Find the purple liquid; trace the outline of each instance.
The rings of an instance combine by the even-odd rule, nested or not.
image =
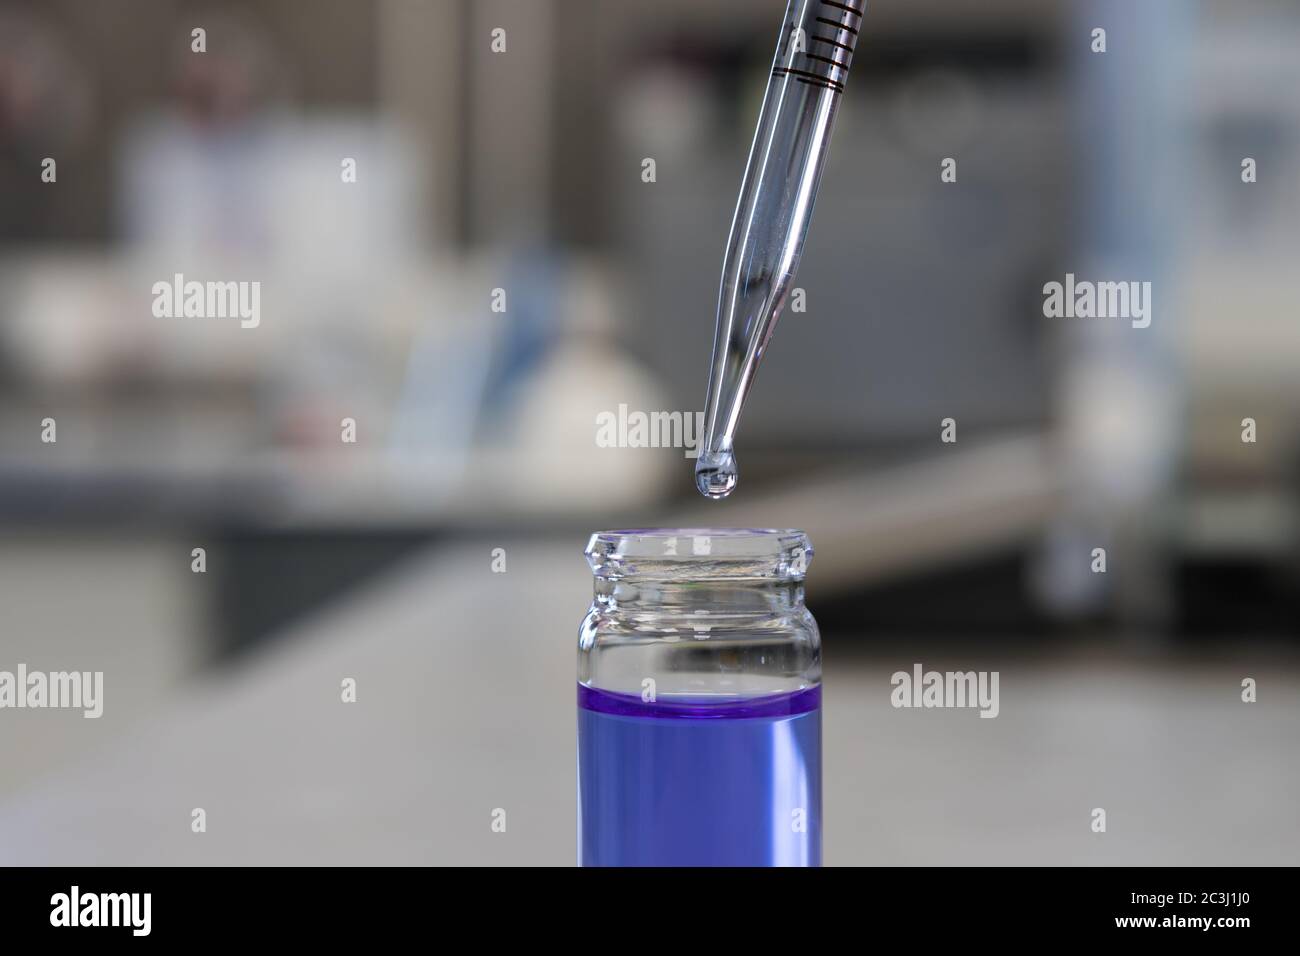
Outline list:
[[[821,864],[821,756],[820,687],[784,694],[733,700],[661,698],[655,703],[578,685],[580,860],[584,866],[816,866]]]

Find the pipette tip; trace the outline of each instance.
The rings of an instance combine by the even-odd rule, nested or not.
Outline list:
[[[695,470],[697,487],[701,494],[715,500],[728,496],[737,484],[738,474],[734,456],[728,451],[716,453],[702,453],[697,461]]]

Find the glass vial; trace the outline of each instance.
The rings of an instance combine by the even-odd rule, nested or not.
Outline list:
[[[595,577],[593,601],[578,634],[579,861],[584,865],[671,866],[815,866],[821,863],[821,660],[818,627],[804,604],[803,581],[813,550],[801,531],[761,529],[644,529],[594,533],[585,552]]]

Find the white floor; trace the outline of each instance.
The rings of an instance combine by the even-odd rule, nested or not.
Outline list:
[[[338,608],[323,613],[235,672],[192,686],[161,713],[0,799],[0,862],[10,864],[331,864],[376,863],[569,864],[575,850],[574,641],[591,579],[572,544],[491,542],[431,553]],[[1041,665],[998,652],[946,654],[915,638],[899,656],[858,660],[844,651],[852,636],[829,634],[825,706],[825,852],[827,864],[1293,864],[1300,861],[1300,669],[1248,646],[1212,665],[1166,665],[1108,656],[1043,656]],[[999,669],[1001,713],[992,721],[967,710],[896,710],[889,704],[889,675],[920,660],[929,669]],[[1259,681],[1259,702],[1242,704],[1239,681],[1248,675]],[[80,714],[25,711],[24,720],[81,721]],[[492,574],[490,548],[506,547],[508,573]],[[105,721],[113,721],[116,673],[109,664]],[[341,681],[356,679],[358,702],[341,702]],[[1106,809],[1107,832],[1093,834],[1091,811]],[[195,807],[206,811],[206,833],[190,830]],[[492,832],[492,812],[506,810],[506,833]],[[0,747],[24,746],[8,731]]]

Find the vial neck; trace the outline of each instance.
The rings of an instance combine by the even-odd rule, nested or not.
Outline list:
[[[617,580],[599,577],[595,578],[595,604],[611,611],[641,612],[665,615],[698,615],[702,612],[715,616],[763,616],[785,613],[802,607],[804,600],[803,581],[747,579],[730,581],[724,579],[687,582],[671,582],[627,576]]]

